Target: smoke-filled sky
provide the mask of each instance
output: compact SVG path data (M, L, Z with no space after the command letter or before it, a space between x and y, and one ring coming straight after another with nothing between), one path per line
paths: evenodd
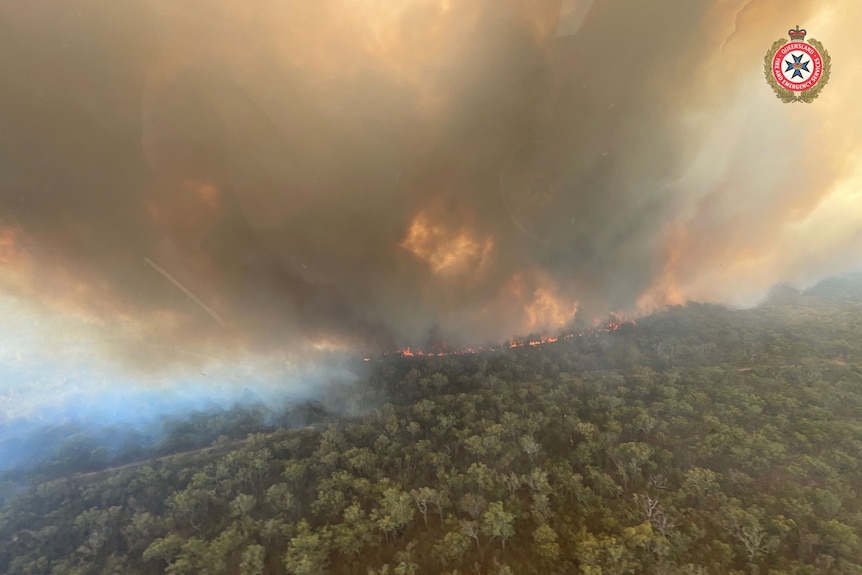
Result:
M442 339L455 345L558 330L576 318L589 321L612 312L641 313L690 299L751 306L779 281L801 285L862 265L862 109L856 101L862 82L855 46L862 7L857 0L652 0L215 0L98 2L94 0L0 0L0 291L5 309L1 347L24 363L43 364L69 354L137 376L220 361L258 361L342 348L372 350ZM830 82L813 104L781 104L763 78L763 58L772 43L798 24L823 43L834 61Z

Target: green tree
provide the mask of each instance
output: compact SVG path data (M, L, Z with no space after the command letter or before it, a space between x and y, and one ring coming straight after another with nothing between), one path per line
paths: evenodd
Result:
M434 545L434 553L443 568L453 562L460 562L463 557L468 550L470 545L469 537L464 534L459 525L453 530L447 531L441 540Z
M420 487L422 488L411 490L410 493L414 500L420 513L422 514L424 524L427 529L428 524L427 515L428 515L429 505L433 505L439 498L439 494L435 489L427 487Z
M320 533L313 531L305 520L301 520L298 526L298 534L290 540L284 559L284 564L288 573L292 575L320 575L324 572L327 564L328 546L326 539Z
M759 555L769 552L767 533L758 516L763 514L761 510L756 510L752 513L735 506L731 506L723 510L723 524L726 531L743 546L745 556L751 562Z
M166 568L165 575L192 575L200 573L223 573L226 567L223 558L211 552L209 544L204 540L196 537L185 541L175 560Z
M386 537L399 535L407 527L412 520L414 513L413 504L411 496L397 488L391 487L384 490L380 507L372 512L372 518Z
M473 520L477 520L487 508L487 502L483 496L472 493L467 493L461 498L460 505L461 510L469 514Z
M142 556L145 561L150 561L159 560L164 562L165 566L169 565L172 561L179 553L183 545L184 541L179 535L172 533L165 537L154 540L144 551Z
M130 551L140 553L153 541L157 538L163 536L166 531L164 521L148 512L136 512L131 518L130 522L122 528L122 532L126 545Z
M541 525L533 531L532 535L533 541L537 555L548 565L552 564L558 559L560 552L557 533L549 525Z
M333 527L333 546L345 556L354 559L364 547L373 541L373 524L358 503L354 503L344 510L343 522Z
M514 515L504 510L503 502L493 502L483 514L481 526L482 530L491 540L500 539L503 551L505 551L505 542L515 534L514 521Z
M249 546L243 551L240 566L240 571L241 575L262 575L265 565L266 549L260 545L253 544Z
M257 501L255 496L241 493L239 493L230 504L231 513L234 517L238 517L243 519L248 518L257 505Z
M298 506L296 499L289 484L285 483L278 483L271 486L267 491L265 497L265 503L278 513L288 516L296 510Z

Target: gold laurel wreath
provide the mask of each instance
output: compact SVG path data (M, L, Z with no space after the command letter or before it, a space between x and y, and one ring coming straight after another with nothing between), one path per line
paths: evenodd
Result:
M831 70L831 58L826 50L820 42L814 39L808 41L820 54L822 61L822 74L815 86L798 94L780 85L772 72L772 61L775 55L782 46L788 42L784 38L774 42L764 58L764 71L767 82L780 100L784 103L798 102L809 103L814 101L828 82Z

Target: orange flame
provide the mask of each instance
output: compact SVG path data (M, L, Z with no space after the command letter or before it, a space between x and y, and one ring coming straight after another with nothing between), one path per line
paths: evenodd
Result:
M482 346L462 348L458 350L436 351L426 351L409 347L396 349L392 354L404 357L439 357L463 355L471 355L481 353L502 351L504 349L515 349L525 347L532 347L559 342L561 340L569 340L587 335L596 335L600 333L616 333L624 326L635 326L637 322L633 319L623 319L612 315L610 319L605 322L597 322L593 327L586 330L565 332L555 336L541 336L537 338L519 339L512 339L505 345L501 347L495 346ZM371 361L368 357L363 361ZM389 355L387 352L382 355Z

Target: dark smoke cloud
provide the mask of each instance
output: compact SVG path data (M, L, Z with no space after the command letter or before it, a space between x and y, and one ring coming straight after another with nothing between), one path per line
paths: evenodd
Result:
M687 110L707 111L715 92L706 71L718 47L745 64L741 72L722 68L725 90L744 85L737 77L758 74L763 51L786 30L785 10L803 21L814 13L810 3L598 0L587 10L559 0L256 1L252 2L0 2L0 127L0 211L5 232L6 290L28 300L89 316L116 331L114 351L145 365L165 361L165 343L214 354L282 352L300 345L377 347L423 343L432 332L454 344L560 327L578 315L585 319L673 300L678 293L722 299L727 291L687 289L675 264L687 263L684 279L701 278L698 257L675 244L695 226L705 231L700 251L718 262L727 222L705 213L705 223L691 218L693 196L717 199L693 163L711 140L680 124ZM767 159L738 158L716 187L750 182ZM560 23L560 14L573 14L582 24ZM753 229L745 229L732 240L742 246ZM783 265L767 275L781 281ZM749 282L755 292L769 282Z

